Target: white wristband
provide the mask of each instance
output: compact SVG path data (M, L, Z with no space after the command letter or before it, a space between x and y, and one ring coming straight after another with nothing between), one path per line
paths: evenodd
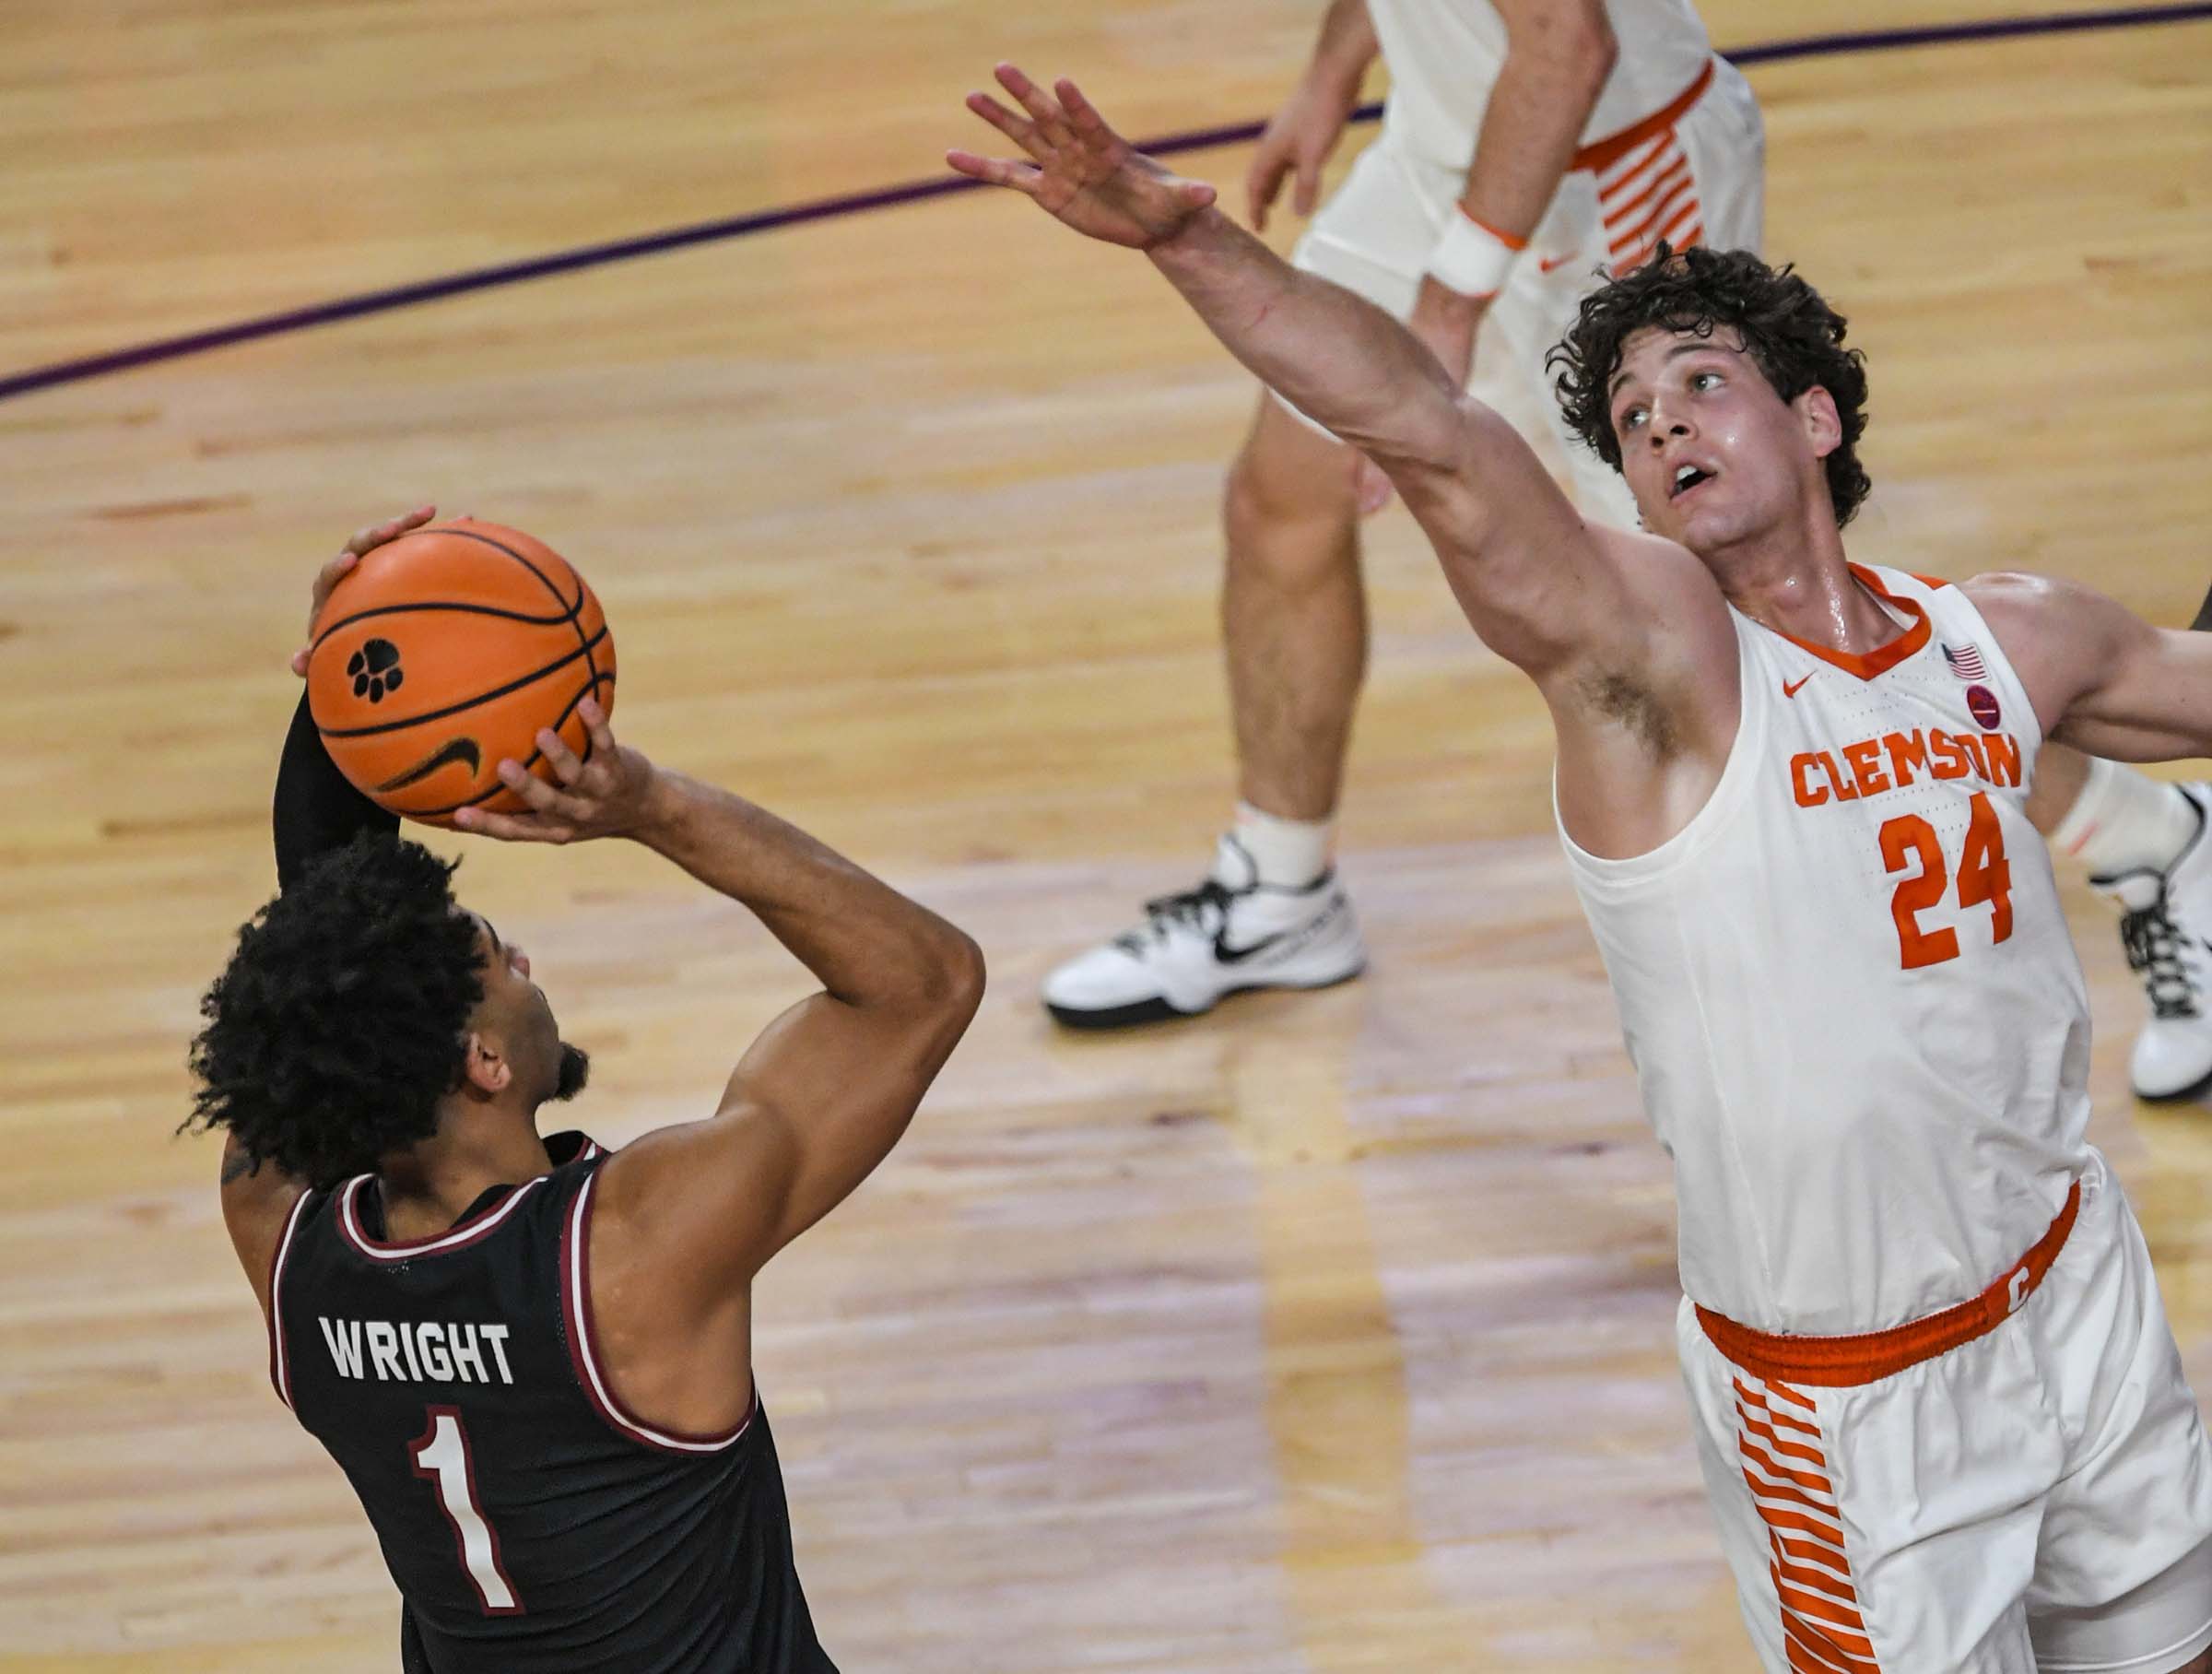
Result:
M1526 241L1501 234L1468 215L1464 208L1455 206L1445 230L1430 258L1426 272L1451 291L1471 298L1487 298L1497 294Z

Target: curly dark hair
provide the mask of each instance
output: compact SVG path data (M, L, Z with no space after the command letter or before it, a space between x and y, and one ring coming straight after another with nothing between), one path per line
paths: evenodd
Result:
M1594 452L1618 470L1623 461L1611 419L1608 383L1618 371L1624 344L1636 331L1653 326L1708 337L1723 325L1741 336L1746 351L1781 398L1787 403L1816 385L1826 389L1835 403L1842 429L1842 442L1823 461L1838 525L1848 525L1871 488L1854 450L1866 423L1864 351L1841 348L1848 324L1790 265L1773 268L1747 251L1721 252L1696 246L1677 253L1662 241L1650 261L1586 297L1566 338L1547 356L1547 370L1559 369L1555 389L1567 423Z
M265 1161L320 1187L373 1169L383 1155L428 1138L436 1130L438 1100L458 1084L465 1063L466 1022L484 994L476 923L454 901L450 881L454 866L419 844L382 833L366 833L325 856L241 927L232 959L201 1000L206 1027L193 1043L189 1064L199 1083L186 1129L229 1128L256 1165Z

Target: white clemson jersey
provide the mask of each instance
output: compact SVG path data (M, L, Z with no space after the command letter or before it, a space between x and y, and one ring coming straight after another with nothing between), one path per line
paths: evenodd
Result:
M1607 968L1646 1108L1677 1171L1682 1286L1694 1302L1761 1331L1833 1336L1885 1329L1977 1295L2044 1233L2087 1161L2088 998L2043 843L2023 809L2041 733L2023 689L1979 611L1959 588L1888 570L1852 569L1906 626L1899 639L1859 656L1795 641L1734 612L1742 690L1739 730L1712 798L1683 831L1651 853L1623 861L1596 857L1563 836L1577 888Z
M1384 120L1387 128L1418 156L1457 169L1469 166L1492 86L1504 61L1507 41L1504 20L1488 0L1369 0L1369 11L1392 82ZM1690 0L1607 0L1605 8L1618 44L1616 63L1582 136L1585 146L1622 132L1659 112L1694 83L1711 60L1710 36Z

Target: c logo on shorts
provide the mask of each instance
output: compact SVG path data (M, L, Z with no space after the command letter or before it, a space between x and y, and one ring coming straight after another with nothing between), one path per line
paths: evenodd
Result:
M2009 1277L2006 1287L2007 1302L2007 1314L2018 1310L2025 1301L2030 1285L2030 1276L2029 1270L2024 1267L2018 1269Z

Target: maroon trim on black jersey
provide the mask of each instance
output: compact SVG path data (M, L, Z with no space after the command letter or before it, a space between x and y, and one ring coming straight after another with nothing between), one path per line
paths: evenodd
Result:
M426 1432L409 1446L408 1456L414 1474L433 1483L439 1507L454 1537L457 1559L477 1596L484 1613L489 1616L514 1616L527 1613L518 1592L503 1563L497 1527L485 1507L474 1468L474 1456L461 1411L453 1405L434 1404L426 1408ZM468 1503L487 1535L491 1566L512 1603L503 1606L491 1604L467 1556L465 1535L453 1513L437 1469L424 1468L419 1456L436 1442L438 1421L442 1417L453 1418L462 1455Z
M425 1239L403 1242L387 1242L370 1238L359 1222L357 1205L359 1191L372 1176L365 1174L351 1179L339 1188L338 1220L345 1238L359 1253L377 1260L393 1262L408 1260L464 1248L477 1243L496 1229L547 1176L536 1176L513 1188L501 1201L472 1217L467 1217L445 1232Z
M645 1424L624 1410L599 1365L594 1343L588 1273L588 1246L591 1197L596 1173L583 1181L569 1211L561 1243L560 1267L563 1311L572 1366L579 1385L601 1419L620 1434L660 1450L691 1455L719 1453L735 1444L745 1433L758 1407L757 1388L744 1418L728 1432L700 1435Z
M270 1338L270 1377L278 1397L289 1410L292 1405L288 1385L288 1364L284 1334L279 1289L285 1261L298 1225L313 1192L304 1189L296 1199L272 1256L269 1281L268 1327Z

